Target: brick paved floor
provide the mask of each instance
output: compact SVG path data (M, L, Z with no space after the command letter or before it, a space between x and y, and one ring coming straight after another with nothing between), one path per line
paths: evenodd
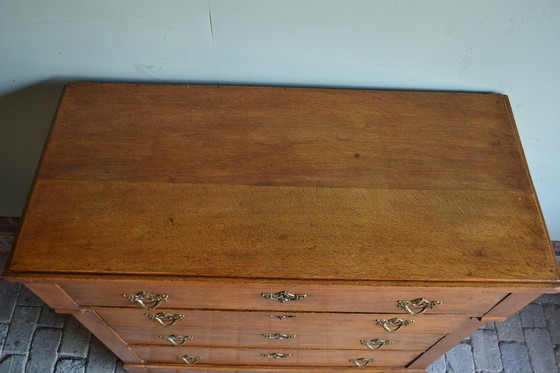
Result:
M121 362L104 346L71 316L57 314L23 286L0 280L0 373L117 373L124 372ZM553 373L560 372L560 294L543 296L503 323L488 323L430 366L428 373ZM4 267L13 239L18 220L0 217L0 274Z

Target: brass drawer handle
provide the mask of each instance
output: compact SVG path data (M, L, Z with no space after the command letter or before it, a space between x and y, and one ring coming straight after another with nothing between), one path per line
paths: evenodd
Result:
M167 302L168 298L168 295L153 295L149 293L145 292L140 292L136 294L123 294L123 297L127 298L131 302L137 302L143 310L152 310L158 308L162 302ZM150 302L152 304L146 304Z
M174 335L167 335L169 336L162 335L158 336L162 339L169 342L173 345L178 347L179 346L183 346L188 341L192 340L194 338L191 336L181 336L173 334Z
M299 300L306 298L306 294L293 294L289 292L285 291L280 291L282 292L274 293L261 293L261 296L267 299L274 300L276 300L283 303L290 301L294 301Z
M405 320L398 318L393 318L388 320L382 319L380 319L376 320L376 324L381 326L387 331L391 333L393 333L399 331L402 327L407 326L412 323L414 323L414 320ZM391 326L396 326L396 328L391 329L390 325Z
M415 316L423 314L427 309L432 309L443 302L439 301L430 301L424 298L420 298L415 300L407 301L397 301L397 307L402 308L409 314ZM419 308L420 310L413 311L412 308Z
M288 339L292 339L296 337L296 335L294 334L287 334L275 333L273 334L262 334L263 337L271 339L281 340Z
M375 362L375 359L372 359L361 358L357 359L351 359L348 361L359 367L363 367L366 366L370 363Z
M286 358L291 356L291 354L278 353L274 352L276 353L261 354L262 357L278 359L281 358Z
M194 356L185 355L181 356L175 356L176 359L182 360L185 364L190 365L194 365L204 358L203 356Z
M368 347L369 349L374 350L378 350L385 345L391 344L395 342L391 340L372 339L374 340L361 340L360 343ZM373 346L376 345L375 347Z
M294 318L297 316L293 315L278 315L270 314L265 316L276 318L280 320L282 320L290 318Z
M170 314L166 312L160 312L156 314L145 313L147 314L145 314L149 319L153 320L157 322L161 325L165 327L169 327L173 325L178 321L183 319L185 315L177 314Z

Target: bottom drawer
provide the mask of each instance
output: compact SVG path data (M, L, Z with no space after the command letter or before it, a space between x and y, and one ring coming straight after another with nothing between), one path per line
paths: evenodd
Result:
M311 349L307 350L295 349L281 349L217 348L188 348L166 347L147 347L137 346L132 349L148 363L175 363L180 362L189 366L198 366L202 369L206 366L229 366L234 370L236 365L270 366L329 367L354 367L361 366L374 367L378 366L383 367L393 366L398 367L404 367L421 354L424 351L374 351L352 350L331 350Z

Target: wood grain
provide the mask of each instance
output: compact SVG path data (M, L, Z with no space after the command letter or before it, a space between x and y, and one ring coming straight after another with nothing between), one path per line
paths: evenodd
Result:
M244 372L253 373L272 373L276 372L289 373L301 373L301 367L255 366L244 366L238 365L233 368L221 366L205 367L204 368L183 366L172 364L151 364L147 365L127 364L123 367L130 373L181 373L185 372L196 373L209 373L213 372L230 373L240 373ZM358 371L369 373L425 373L425 369L409 369L402 367L361 367ZM351 373L356 372L356 367L343 368L339 367L334 368L326 367L305 367L305 373Z
M177 363L175 356L187 355L204 356L199 365L202 370L204 366L225 365L235 369L235 365L264 365L289 367L290 366L298 366L304 370L306 366L347 367L355 366L348 359L373 358L377 361L367 365L374 366L391 366L395 367L406 366L422 352L420 351L375 351L353 350L328 350L312 349L304 350L285 348L272 349L268 348L256 348L252 349L242 348L210 348L166 347L148 347L136 346L132 349L144 360L148 363ZM261 354L274 352L292 354L290 357L277 359L262 357Z
M480 191L385 190L376 189L279 187L54 180L42 180L37 182L30 204L30 212L22 226L18 245L9 270L32 272L117 273L167 274L186 276L212 276L280 278L396 280L411 281L433 280L546 282L557 281L557 269L548 241L539 239L545 235L544 225L539 224L532 196L526 192Z
M5 278L24 282L50 304L74 315L125 361L130 372L228 371L251 372L389 372L420 371L487 320L502 320L543 292L558 292L560 276L506 95L491 94L247 87L75 83L66 87L28 201L15 249L5 271ZM197 334L194 343L185 348L167 347L159 339L160 329L122 295L143 292L168 295L170 300L155 312L185 313L185 320L160 332ZM422 316L408 316L396 301L422 298L443 302ZM380 317L412 318L416 322L397 334L387 333L373 322ZM281 303L263 298L261 294L282 291L307 295L303 301ZM359 343L359 339L395 339L387 349L373 353ZM182 354L205 355L205 360L193 368L173 358ZM298 334L295 340L262 342L266 332ZM375 356L379 361L361 369L353 366L348 359ZM260 353L292 353L288 359L264 359ZM263 316L271 312L298 316L284 321Z
M270 317L270 312L235 312L176 310L158 309L149 313L165 312L184 315L184 319L169 327L165 328L145 316L145 312L135 310L113 309L99 309L95 311L116 332L130 344L152 344L170 346L169 342L161 339L159 335L173 335L192 336L193 340L187 342L187 346L226 347L230 346L247 347L271 347L341 349L368 349L359 341L377 339L394 341L395 343L383 346L381 350L425 350L446 334L451 331L466 318L460 315L424 315L420 318L398 314L341 314L319 313L289 313L293 318L282 320ZM398 317L414 322L397 332L389 333L375 322L380 319L386 320ZM278 333L296 336L290 339L278 340L266 338L261 334L273 334Z
M529 182L518 142L513 132L506 101L502 95L426 92L400 92L249 87L176 86L171 85L73 84L67 88L39 174L39 178L138 182L145 181L180 183L405 189L448 189L529 190Z
M134 294L144 291L154 294L165 294L170 297L163 307L174 309L264 310L269 311L363 312L370 313L399 313L406 316L405 310L397 307L397 301L423 298L433 301L442 301L440 305L426 311L426 314L458 314L480 316L487 312L507 295L495 289L470 289L466 288L450 289L402 287L362 286L342 286L338 285L324 286L293 283L288 286L282 285L263 285L257 281L239 284L196 282L157 283L143 282L95 281L68 281L59 285L82 307L127 307L139 309L138 305L125 299L121 294ZM276 293L281 291L289 291L295 294L305 294L306 298L298 301L280 302L263 298L260 293Z

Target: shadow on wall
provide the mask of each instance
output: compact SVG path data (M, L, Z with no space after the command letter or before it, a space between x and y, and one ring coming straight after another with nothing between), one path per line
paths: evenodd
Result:
M20 216L36 170L48 132L58 104L60 96L66 81L51 79L0 97L0 216Z

